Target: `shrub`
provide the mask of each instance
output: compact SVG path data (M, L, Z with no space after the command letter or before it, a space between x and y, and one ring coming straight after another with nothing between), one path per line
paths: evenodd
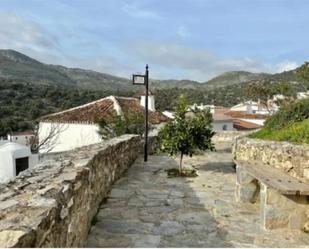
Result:
M141 136L142 136L145 130L144 123L144 114L139 113L131 111L130 111L123 115L118 115L115 113L111 114L110 116L105 119L101 119L96 121L98 123L99 127L99 133L103 139L107 139L119 136L125 134L137 134Z
M299 100L291 104L281 106L279 110L273 115L266 120L264 129L267 129L271 131L279 129L296 122L300 122L304 120L309 118L309 99L305 99L303 100Z
M270 131L269 129L265 129L265 128L257 132L250 135L249 136L249 137L254 138L271 140L278 141L286 141L296 143L305 143L309 144L309 119L307 119L300 122L298 122L290 124L284 127L277 130Z

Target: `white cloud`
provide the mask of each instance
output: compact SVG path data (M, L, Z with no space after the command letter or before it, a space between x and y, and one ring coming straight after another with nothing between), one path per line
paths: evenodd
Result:
M286 71L292 70L300 66L299 64L293 61L286 60L276 65L277 70L276 70L278 73Z
M177 35L181 37L182 38L186 38L190 36L190 33L186 27L182 25L180 25L177 30Z
M128 46L122 47L118 44L109 43L104 40L88 38L87 36L78 36L78 32L71 33L66 30L59 31L61 35L56 36L38 23L21 17L17 15L0 12L0 49L15 49L29 56L46 63L61 64L70 67L77 67L90 69L98 71L127 77L142 65L149 63L153 70L152 75L162 79L171 78L182 79L182 78L205 81L220 74L228 71L243 70L253 72L260 72L275 73L296 68L298 65L295 61L285 60L275 65L256 58L243 57L235 58L224 58L212 53L208 50L204 48L197 48L176 44L148 42L137 42ZM124 10L133 15L140 18L160 18L155 13L141 8L133 3L125 5ZM177 28L177 34L183 38L190 36L190 32L182 25ZM67 52L64 44L73 44L81 53ZM93 54L93 51L99 51L102 47L108 47L110 51ZM89 56L86 55L89 50Z
M0 46L3 48L8 47L12 47L17 49L22 48L28 48L37 51L42 51L47 50L54 49L58 46L58 42L57 38L44 31L44 29L38 24L32 21L24 19L16 15L12 14L8 14L0 13Z
M132 17L136 18L155 19L159 19L161 18L160 15L153 11L149 10L137 5L137 3L133 2L131 3L127 3L123 5L122 10L127 14Z
M294 62L290 62L288 61L273 65L257 58L242 57L236 58L225 58L218 56L203 48L195 48L174 44L168 44L145 42L140 42L131 45L129 49L134 56L150 64L154 64L159 68L165 68L164 73L169 72L169 75L160 75L164 78L186 78L201 81L205 81L222 73L229 71L246 71L258 73L262 72L269 73L274 73L286 69L286 70L295 68L298 65Z

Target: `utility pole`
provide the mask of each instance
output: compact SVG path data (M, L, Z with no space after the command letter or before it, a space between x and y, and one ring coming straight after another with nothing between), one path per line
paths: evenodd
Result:
M148 64L146 64L145 79L145 133L144 150L144 162L147 162L148 156L148 93L149 73Z
M146 66L145 75L137 74L133 74L133 84L136 85L145 85L145 124L144 122L145 127L144 146L144 162L147 162L148 158L148 102L149 84L149 68L147 63Z

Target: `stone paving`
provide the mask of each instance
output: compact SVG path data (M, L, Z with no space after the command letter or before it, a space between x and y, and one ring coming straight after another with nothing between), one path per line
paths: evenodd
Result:
M177 161L165 156L149 156L149 162L145 165L141 156L120 179L116 182L108 198L102 205L94 221L95 225L91 229L86 247L309 247L309 235L300 231L278 230L266 231L260 228L258 204L243 204L235 202L234 192L235 186L235 170L233 166L232 157L229 144L216 144L217 151L208 153L184 159L184 166L197 168L199 176L195 178L168 178L165 169L177 167Z

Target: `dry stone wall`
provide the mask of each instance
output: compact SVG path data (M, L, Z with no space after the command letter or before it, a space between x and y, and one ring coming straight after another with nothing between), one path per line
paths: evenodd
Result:
M137 135L125 135L103 143L84 147L58 155L54 160L47 160L34 169L25 171L9 183L0 187L0 247L79 247L84 246L91 224L92 219L96 213L99 205L106 196L110 189L112 184L134 161L142 151L143 143ZM150 145L153 150L157 137L150 136Z
M236 138L241 137L248 135L251 131L219 131L214 135L212 140L215 142L233 142Z
M297 145L285 142L268 141L256 139L251 139L247 137L240 137L236 139L233 148L234 159L243 160L247 161L256 160L275 168L282 170L288 174L301 180L309 182L309 145Z

